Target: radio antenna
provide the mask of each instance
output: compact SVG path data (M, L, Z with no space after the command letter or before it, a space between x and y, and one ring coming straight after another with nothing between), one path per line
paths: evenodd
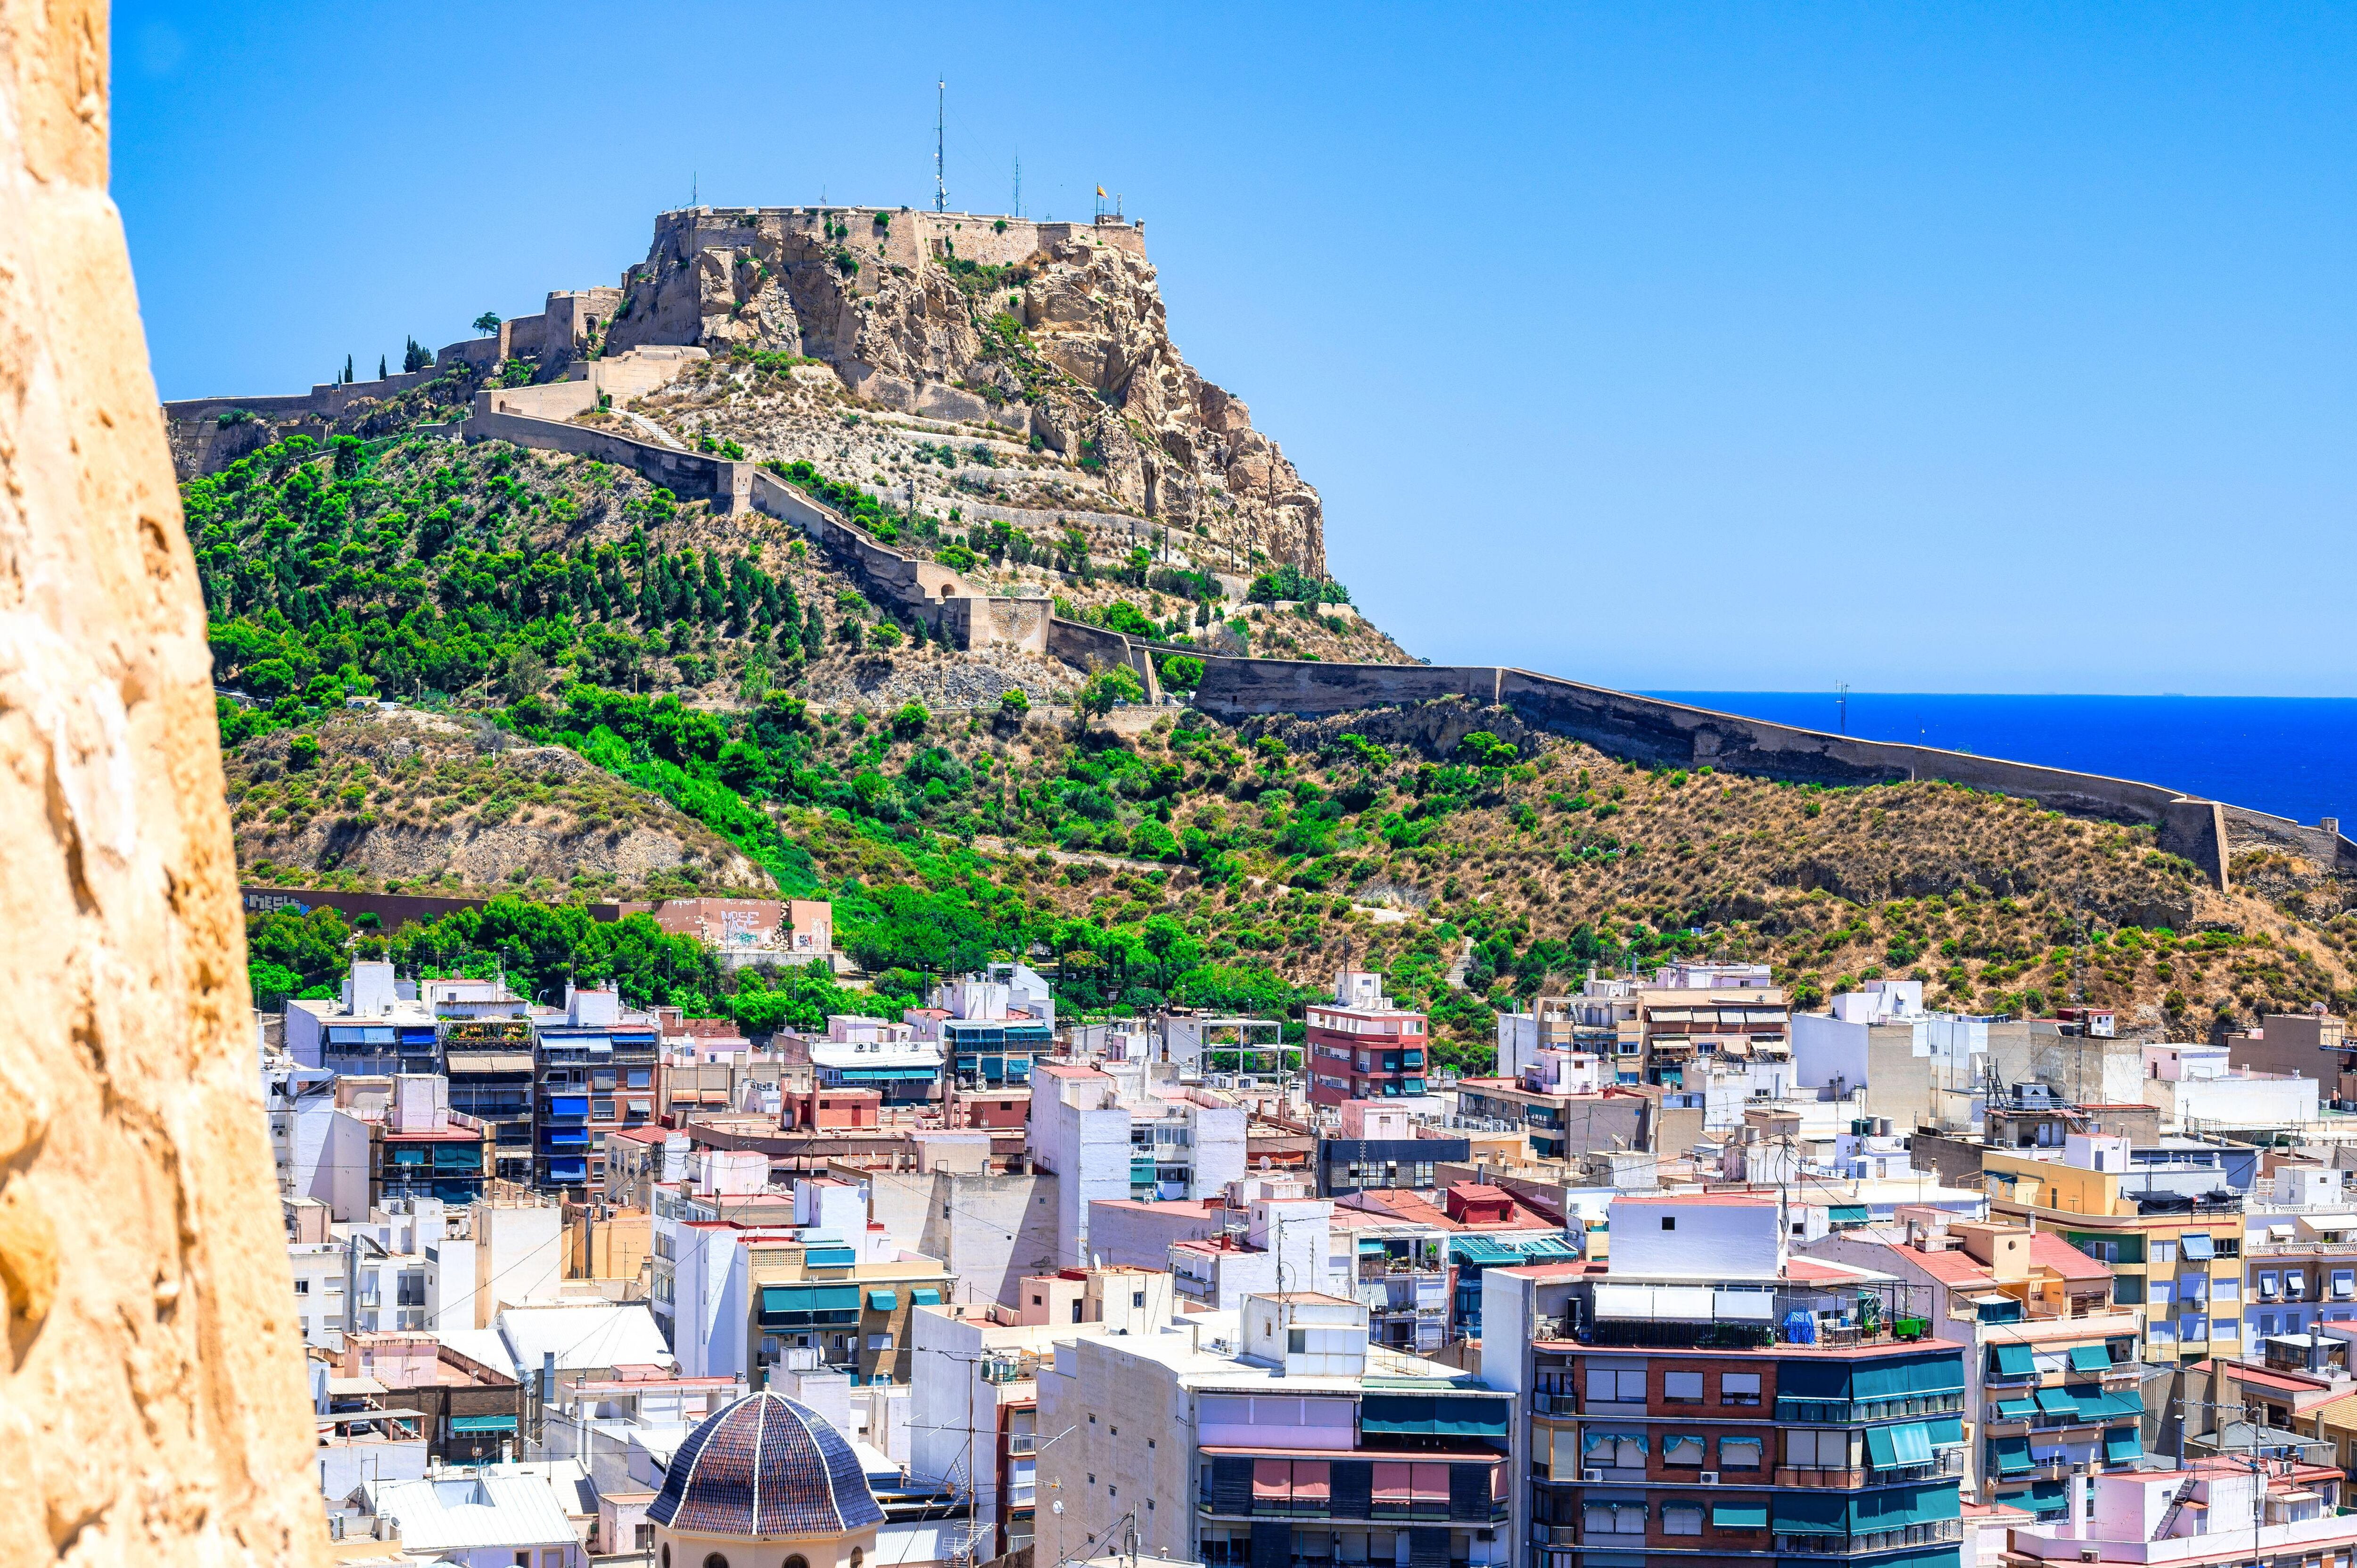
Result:
M946 210L945 170L944 154L945 148L945 79L937 79L936 209L937 213Z

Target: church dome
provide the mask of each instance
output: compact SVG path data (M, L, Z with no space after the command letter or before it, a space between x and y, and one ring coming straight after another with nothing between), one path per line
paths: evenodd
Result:
M651 1521L681 1532L745 1538L842 1535L880 1524L886 1517L875 1499L850 1441L811 1408L774 1392L761 1392L736 1402L705 1420L680 1444L670 1464L662 1488L645 1516Z

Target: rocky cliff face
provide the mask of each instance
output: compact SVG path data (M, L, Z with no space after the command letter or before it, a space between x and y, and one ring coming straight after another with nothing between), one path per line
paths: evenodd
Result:
M901 210L802 209L664 213L647 260L626 274L627 298L608 334L609 350L658 342L782 352L823 360L856 396L877 404L955 419L985 419L1039 438L1103 485L1106 503L1226 546L1241 563L1258 550L1269 562L1323 566L1320 499L1271 439L1254 428L1245 403L1189 367L1169 336L1164 305L1138 227L1124 223L1060 224Z

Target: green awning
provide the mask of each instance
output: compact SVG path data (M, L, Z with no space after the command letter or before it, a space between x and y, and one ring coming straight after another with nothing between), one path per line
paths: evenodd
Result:
M872 1290L867 1293L867 1302L870 1311L889 1312L896 1310L898 1304L897 1292L890 1290Z
M449 1429L453 1434L463 1433L514 1432L519 1428L516 1415L502 1415L453 1416L449 1422Z
M1451 1239L1452 1254L1458 1263L1480 1266L1518 1263L1523 1260L1523 1252L1505 1247L1485 1236L1460 1236Z
M2078 1415L2082 1412L2079 1402L2067 1389L2040 1389L2036 1395L2036 1403L2042 1412L2050 1414Z
M2096 1344L2076 1346L2070 1348L2068 1359L2070 1368L2072 1371L2099 1373L2110 1370L2112 1363L2106 1345Z
M1829 1223L1835 1225L1869 1223L1871 1219L1869 1207L1862 1205L1834 1205L1829 1207Z
M1768 1522L1768 1508L1763 1505L1745 1505L1714 1504L1712 1509L1712 1520L1714 1528L1724 1530L1765 1530Z
M1995 1405L1995 1412L1997 1419L2011 1421L2032 1419L2038 1412L2038 1403L2034 1398L2000 1401Z
M808 1327L825 1318L831 1326L845 1326L856 1321L859 1307L859 1288L852 1283L829 1285L763 1285L759 1292L759 1315L762 1325L769 1327Z
M933 1287L916 1287L911 1289L910 1299L912 1306L924 1305L938 1305L942 1304L942 1297L939 1290Z
M1810 1534L1847 1534L1848 1523L1846 1493L1827 1490L1776 1494L1772 1499L1773 1527L1780 1533Z
M1889 1469L1902 1466L1929 1464L1932 1460L1931 1436L1926 1427L1921 1423L1867 1428L1865 1434L1869 1465L1876 1469Z
M1926 1430L1931 1446L1934 1448L1960 1446L1964 1442L1963 1418L1959 1414L1932 1419L1922 1423Z
M1907 1487L1897 1487L1848 1494L1852 1533L1881 1532L1960 1517L1960 1497L1954 1481Z
M1887 1400L1920 1395L1961 1392L1964 1385L1961 1349L1953 1348L1943 1351L1883 1359L1854 1364L1849 1398L1856 1401Z
M807 1245L802 1258L806 1268L846 1268L855 1266L856 1262L856 1250L849 1246L829 1245Z
M1468 1395L1437 1395L1368 1392L1361 1397L1361 1430L1367 1434L1422 1434L1491 1438L1502 1442L1508 1434L1508 1400Z
M1993 1439L1989 1444L1990 1469L2002 1477L2027 1474L2035 1469L2027 1436L2005 1436Z
M1992 1359L1996 1377L2018 1378L2034 1376L2036 1371L2033 1352L2027 1344L2003 1343L1992 1348Z
M2141 1420L2144 1409L2140 1395L2133 1390L2104 1391L2083 1388L2073 1391L2083 1415L2091 1420L2108 1421L2132 1418Z
M2117 1463L2131 1461L2143 1455L2140 1430L2130 1428L2121 1428L2105 1432L2104 1443L2104 1458L2107 1462Z

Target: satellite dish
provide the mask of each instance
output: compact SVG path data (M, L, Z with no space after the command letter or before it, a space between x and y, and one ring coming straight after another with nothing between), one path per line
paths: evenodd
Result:
M1051 1512L1060 1517L1064 1511L1064 1506L1060 1498L1051 1503Z

